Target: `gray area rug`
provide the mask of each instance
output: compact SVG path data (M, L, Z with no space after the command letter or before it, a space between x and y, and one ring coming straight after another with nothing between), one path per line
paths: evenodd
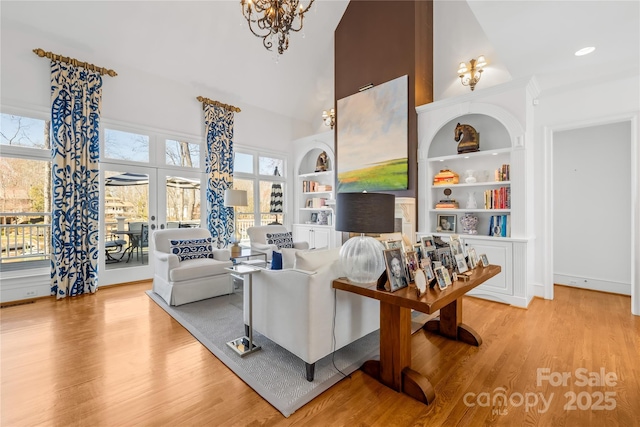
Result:
M263 336L254 332L254 342L263 349L247 355L242 358L226 345L227 342L244 335L244 328L242 308L242 293L212 298L179 306L169 306L150 289L146 294L185 328L220 360L249 386L286 417L331 387L347 375L358 369L366 360L379 358L379 330L368 335L316 362L314 382L308 382L305 377L305 365L303 361Z

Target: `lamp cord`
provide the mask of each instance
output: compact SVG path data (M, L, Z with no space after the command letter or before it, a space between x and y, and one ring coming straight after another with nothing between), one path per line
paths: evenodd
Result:
M337 303L337 299L336 288L333 289L334 297L333 317L332 324L333 348L332 355L332 363L334 368L345 378L351 378L351 376L344 373L336 366L335 361L335 356L336 338L335 333L336 321Z

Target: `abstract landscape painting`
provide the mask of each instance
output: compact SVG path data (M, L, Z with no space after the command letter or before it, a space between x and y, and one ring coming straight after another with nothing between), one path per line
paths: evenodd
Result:
M337 165L338 181L338 192L349 192L399 190L408 189L408 78L406 75L338 101Z

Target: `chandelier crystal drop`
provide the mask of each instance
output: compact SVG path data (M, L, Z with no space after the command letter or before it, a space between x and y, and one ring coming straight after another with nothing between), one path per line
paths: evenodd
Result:
M303 21L305 13L309 10L315 0L310 0L306 7L300 4L300 0L240 0L243 16L248 22L250 31L257 37L262 38L264 47L270 52L277 42L277 52L281 55L288 48L289 42L289 31L298 32L303 28Z

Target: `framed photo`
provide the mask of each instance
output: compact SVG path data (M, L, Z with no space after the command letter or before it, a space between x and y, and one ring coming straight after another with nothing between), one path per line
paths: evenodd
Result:
M423 258L422 251L422 245L419 243L412 245L413 251L416 252L417 257L420 262Z
M384 254L387 274L391 292L395 291L408 286L409 281L407 275L407 271L405 267L406 263L404 258L402 249L398 248L394 248L392 249L385 249Z
M409 274L410 282L415 282L415 275L417 271L420 267L416 251L410 251L406 252L406 256L407 268Z
M452 235L451 238L450 243L450 247L451 253L454 257L458 255L459 254L463 254L463 247L458 235Z
M452 281L454 282L458 280L458 276L456 272L453 272L452 275Z
M477 254L476 253L475 248L469 248L467 252L468 254L468 265L470 269L474 269L477 266L478 262Z
M425 276L427 280L427 283L431 283L435 278L435 276L433 268L431 262L428 260L425 261L427 262L423 262L422 267L424 270Z
M399 249L404 252L404 248L403 241L401 240L388 240L384 242L384 244L386 249Z
M482 267L487 267L489 266L489 262L486 254L482 254L481 256L480 254L480 263Z
M447 286L451 285L451 279L448 270L444 267L439 267L434 270L438 285L440 289L446 289Z
M459 273L463 273L467 271L468 270L468 266L466 262L464 254L460 253L460 254L455 255L456 266Z
M316 223L318 218L318 214L317 212L313 212L312 214L311 212L311 221L312 223Z
M456 232L456 225L457 215L453 214L437 214L437 226L436 230L439 232L454 233Z
M423 254L426 257L429 252L435 251L436 247L435 242L433 236L423 236L421 239L421 243Z

